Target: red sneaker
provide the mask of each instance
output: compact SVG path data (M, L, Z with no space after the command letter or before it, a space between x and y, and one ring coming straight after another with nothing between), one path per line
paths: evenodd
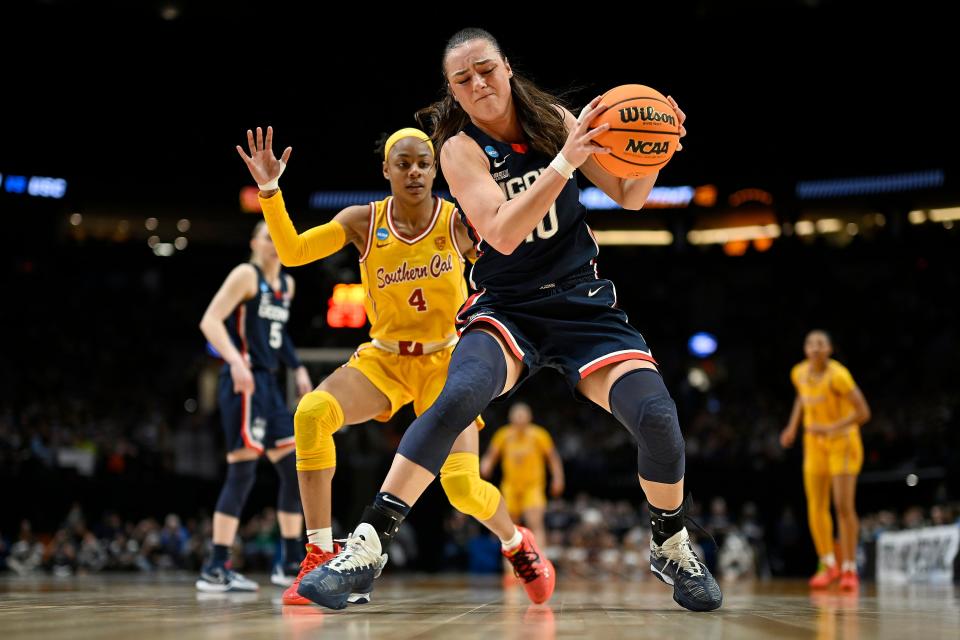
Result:
M843 591L855 591L859 589L859 578L856 571L844 571L840 579L839 587Z
M297 590L303 577L309 572L333 558L340 550L340 545L335 542L333 552L325 552L316 545L308 543L306 547L307 552L306 556L300 565L300 569L299 573L291 585L283 592L282 599L282 604L287 605L309 605L313 603L310 600L298 594Z
M840 579L841 575L840 569L835 565L831 566L821 565L816 574L810 578L809 583L810 588L817 589L823 589L827 588L833 583Z
M503 555L512 564L514 573L521 581L530 600L536 604L542 604L550 598L555 588L556 576L554 566L540 551L536 544L535 538L530 530L521 526L517 527L522 536L522 541L518 547L510 551L501 550Z

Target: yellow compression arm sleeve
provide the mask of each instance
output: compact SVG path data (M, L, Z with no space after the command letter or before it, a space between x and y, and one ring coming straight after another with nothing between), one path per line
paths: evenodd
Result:
M331 255L343 247L346 242L346 234L342 225L334 220L327 223L310 229L302 234L298 234L285 207L282 195L279 191L269 198L258 197L268 227L282 264L286 266L299 266Z

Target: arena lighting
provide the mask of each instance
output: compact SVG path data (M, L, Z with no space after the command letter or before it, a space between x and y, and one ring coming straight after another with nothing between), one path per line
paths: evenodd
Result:
M30 178L28 182L27 193L32 196L59 199L63 198L65 194L67 186L67 181L61 178L43 177L36 176Z
M823 234L840 232L844 227L842 221L836 218L823 218L816 221L815 225L817 232Z
M366 323L366 316L363 304L365 297L362 284L349 284L341 283L334 286L333 294L328 301L327 324L333 328L362 328Z
M240 191L239 200L241 211L245 213L260 213L261 209L258 196L259 192L258 188L253 186L244 186Z
M712 244L723 244L728 242L753 240L760 238L778 238L781 234L780 226L776 224L768 224L764 225L753 225L712 229L690 230L686 236L690 243L695 245Z
M843 179L804 181L798 182L796 186L796 194L799 199L815 199L909 191L939 187L944 183L944 170L937 169L927 171Z
M0 181L3 185L3 190L8 193L25 194L35 197L59 199L64 197L67 187L67 181L62 178L40 176L6 175L0 174Z
M372 201L382 200L391 195L389 191L318 191L311 194L309 201L310 209L327 210L338 210L353 205L364 205ZM445 199L450 199L449 193L434 190L434 194Z
M701 369L697 367L693 367L688 372L687 382L690 386L702 392L708 391L710 387L710 381L708 375Z
M695 189L690 186L681 186L677 187L654 187L643 208L676 208L689 206L694 197ZM589 210L614 210L622 208L618 204L597 187L589 187L581 190L580 195L580 202Z
M773 197L769 192L762 189L754 188L738 190L729 196L729 201L730 205L736 207L751 202L755 202L767 205L773 204Z
M673 243L673 234L666 230L594 230L594 235L599 245L616 246L637 245L660 246L667 246Z
M153 248L155 255L162 257L168 257L174 255L175 248L172 243L165 243L161 242L156 244Z
M928 219L933 222L938 222L943 223L960 220L960 207L947 208L923 210L914 210L908 213L908 218L911 224L920 224L924 222Z
M696 187L693 200L694 204L701 207L712 207L716 205L717 195L717 188L711 184Z
M929 215L930 219L935 222L940 222L960 220L960 207L953 207L955 208L934 209L930 210Z
M311 194L309 201L309 208L321 210L337 210L351 205L362 204L387 198L391 193L384 191L318 191ZM698 192L707 187L677 186L679 187L654 187L643 208L679 208L689 206ZM580 191L580 201L588 210L616 210L622 208L598 188L589 187ZM254 205L255 200L245 188L241 192L241 206L245 212L259 212L259 204ZM710 198L706 196L696 202L701 206L712 206L716 197L714 189ZM436 191L435 194L446 199L450 199L449 193ZM252 195L256 194L255 188Z
M705 332L697 332L691 336L688 342L688 348L691 354L697 357L703 358L711 356L716 352L718 345L717 339L712 334Z
M797 235L802 236L813 235L815 232L815 226L813 222L808 220L802 220L795 223L794 230Z

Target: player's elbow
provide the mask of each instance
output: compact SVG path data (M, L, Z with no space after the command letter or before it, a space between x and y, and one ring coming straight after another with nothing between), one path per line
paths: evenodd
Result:
M198 325L199 329L205 337L209 337L210 324L212 317L206 312L201 319Z
M511 255L522 242L524 238L516 238L516 233L512 233L508 230L507 229L496 230L489 236L484 236L483 240L498 252L503 255Z
M611 198L624 210L637 211L641 210L645 204L649 193L640 192L635 190L634 192L622 192Z
M303 265L303 261L299 259L298 251L292 251L287 248L282 249L277 245L275 245L280 262L283 266L292 267Z
M504 256L508 256L512 254L519 244L508 241L502 241L495 244L494 243L490 243L492 247Z
M306 241L302 235L293 238L288 242L276 242L275 247L279 259L282 265L289 267L301 266L311 261L308 257L309 252Z

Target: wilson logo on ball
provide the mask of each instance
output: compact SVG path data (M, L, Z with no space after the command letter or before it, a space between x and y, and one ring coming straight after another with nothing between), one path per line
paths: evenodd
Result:
M623 108L619 109L621 122L628 123L640 121L649 122L664 122L674 126L676 125L676 119L674 115L660 112L656 110L651 106L646 106L645 108L631 107Z
M623 179L634 179L658 172L669 162L679 146L681 117L670 101L658 91L643 85L630 84L618 86L603 94L599 104L609 107L590 121L590 128L606 127L603 131L597 132L593 140L598 145L605 148L603 152L594 153L592 157L598 166L611 175Z

